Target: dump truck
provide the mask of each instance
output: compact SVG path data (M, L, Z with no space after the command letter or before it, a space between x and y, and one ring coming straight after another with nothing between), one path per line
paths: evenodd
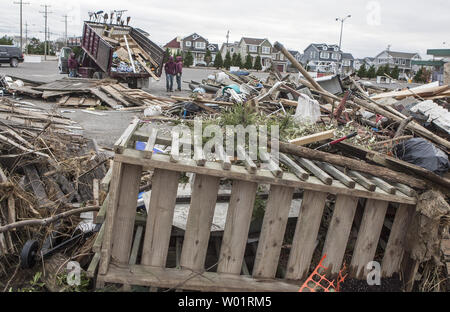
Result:
M141 88L148 85L150 78L159 79L162 72L165 51L149 39L147 33L140 29L129 26L102 23L86 21L84 23L81 47L84 52L80 61L79 76L86 78L91 78L102 79L108 77L116 79L122 82L126 82L132 88ZM118 52L123 52L119 54L123 60L126 59L127 65L123 62L128 70L124 71L119 67L115 66L118 61ZM141 71L135 69L136 65Z

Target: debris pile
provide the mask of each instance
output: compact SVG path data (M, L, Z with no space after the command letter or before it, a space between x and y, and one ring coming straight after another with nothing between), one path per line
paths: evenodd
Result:
M103 178L106 172L108 156L100 153L94 140L89 140L78 134L80 129L71 120L52 112L41 110L31 103L3 98L0 101L0 175L1 203L0 228L6 225L10 227L25 220L36 219L40 220L81 207L82 203L94 203L98 195L94 191L94 182ZM0 233L0 255L13 254L18 255L25 241L40 237L44 238L51 234L45 227L25 227ZM58 231L71 235L70 230L74 229L76 225L63 226L59 223L54 223L58 225ZM3 262L5 258L0 261L0 275L4 274L8 262Z

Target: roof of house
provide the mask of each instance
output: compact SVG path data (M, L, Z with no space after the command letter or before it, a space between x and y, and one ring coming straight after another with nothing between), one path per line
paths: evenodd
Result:
M294 56L298 54L300 54L300 52L295 50L288 50L290 54L292 54Z
M208 44L207 48L212 52L217 52L219 51L219 47L218 44Z
M165 48L170 48L179 49L181 47L180 42L176 39L178 38L174 38L174 39L167 43L164 47Z
M242 37L242 39L246 44L253 45L261 45L264 41L268 41L268 39L251 38L246 37Z
M388 52L390 56L398 58L413 58L418 53L414 53L398 52L390 51Z
M386 52L390 56L394 58L399 58L410 59L419 54L417 53L413 53L401 52L389 51L385 50L377 55L376 58L377 58L382 54Z
M201 36L196 33L193 33L183 38L183 40L184 40L192 36L198 36L197 40L199 38L202 38L206 41L208 41L205 37ZM196 40L195 38L194 40Z
M352 54L350 53L342 53L342 57L343 59L347 59L354 60L354 58Z
M312 46L321 51L324 50L323 47L326 46L328 51L329 48L335 49L333 48L339 48L338 45L332 44L331 45L324 43L313 43L309 45L305 50L309 48L311 46Z

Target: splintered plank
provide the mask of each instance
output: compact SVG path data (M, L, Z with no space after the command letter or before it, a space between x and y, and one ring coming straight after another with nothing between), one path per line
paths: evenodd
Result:
M308 180L309 176L309 173L299 166L290 158L286 155L282 153L279 153L279 157L281 162L286 166L300 179L304 181Z
M306 145L325 140L330 139L334 137L334 131L336 130L328 130L330 131L326 131L299 138L292 140L289 141L289 143L299 146L301 146Z
M383 225L388 205L389 202L370 199L368 199L365 206L364 213L359 229L358 235L351 262L350 271L351 276L358 279L363 279L367 274L367 264L374 259L376 250Z
M255 199L257 188L257 183L234 180L233 183L231 196L226 219L225 228L220 253L219 263L217 271L223 273L240 274L244 257L245 250Z
M126 264L129 260L131 246L135 220L138 193L142 170L142 166L132 165L123 163L119 177L115 178L113 172L113 185L110 191L114 194L110 199L107 215L108 215L110 210L116 212L113 220L114 226L112 235L113 241L112 249L111 253L112 259L121 264Z
M134 106L126 100L125 99L119 92L109 85L107 86L100 86L101 91L102 91L112 96L115 100L119 102L123 105L127 107Z
M94 88L90 89L90 91L93 95L100 99L101 101L109 106L114 109L121 107L117 101L106 93L97 88Z
M182 267L194 270L203 270L206 256L212 221L218 193L220 178L197 174L195 177L186 229L180 262Z
M414 206L404 204L400 204L397 210L393 224L391 230L382 262L382 277L391 277L395 272L399 272L402 261L404 250L404 242L407 230L410 223L415 210Z
M144 150L144 158L148 159L152 159L151 158L153 154L153 150L156 142L158 131L159 130L155 127L152 128L152 129Z
M294 188L274 185L271 185L269 196L267 203L259 242L253 270L253 276L260 278L274 278L276 273L283 240L294 190Z
M138 253L142 237L143 230L143 226L138 226L136 230L135 237L134 239L130 257L129 262L130 265L132 265L136 264Z
M140 120L137 118L135 118L123 133L119 139L115 142L114 147L115 152L120 154L121 153L127 148L128 144L131 140L132 136L135 131L139 126Z
M298 218L294 237L286 274L286 279L299 280L306 278L309 270L316 244L316 241L320 225L327 196L327 193L311 191L305 191L303 197L302 204Z
M36 197L38 201L39 206L43 208L45 207L49 207L52 203L48 199L44 184L40 178L38 173L35 167L30 165L23 168L25 172L26 176L30 182L33 192Z
M166 262L170 239L173 218L176 201L179 177L181 175L177 172L160 169L155 169L152 179L152 189L144 241L141 263L145 265L164 267Z
M328 270L332 275L336 275L340 271L349 236L358 201L358 198L352 196L342 195L338 195L335 204L333 216L329 226L322 255L326 255L323 265L328 268Z

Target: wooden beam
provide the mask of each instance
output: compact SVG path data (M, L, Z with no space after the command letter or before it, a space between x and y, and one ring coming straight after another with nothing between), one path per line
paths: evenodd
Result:
M322 141L333 138L334 136L334 131L336 130L330 130L322 132L321 132L291 140L288 142L297 146L301 146L310 144Z

